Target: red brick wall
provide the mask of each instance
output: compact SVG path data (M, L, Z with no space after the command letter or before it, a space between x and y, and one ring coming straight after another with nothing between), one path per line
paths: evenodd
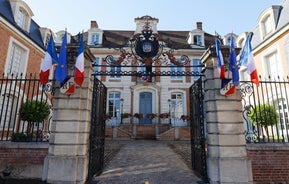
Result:
M48 149L46 148L32 148L34 149L28 148L4 148L0 149L0 165L9 165L20 164L18 165L25 164L33 165L36 164L40 164L38 165L44 164L44 159L48 153Z
M257 184L266 183L288 183L289 181L289 150L286 145L282 144L268 146L264 145L258 145L254 144L252 145L248 145L247 148L247 154L252 163L252 167L253 179L254 183L259 183ZM286 149L282 149L282 147L284 148Z
M190 127L181 127L183 128L179 128L179 139L184 140L190 140L191 139L190 134Z
M0 51L0 71L1 75L4 72L5 64L7 56L10 38L12 37L16 40L20 42L22 44L29 50L28 62L27 67L27 74L33 73L37 74L40 72L40 68L42 61L44 57L45 51L41 50L40 51L38 46L38 48L35 47L30 43L26 41L18 35L13 32L9 29L8 29L1 24L0 25Z

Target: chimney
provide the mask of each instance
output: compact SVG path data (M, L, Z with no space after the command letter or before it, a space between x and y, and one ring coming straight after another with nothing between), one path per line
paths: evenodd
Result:
M91 21L91 24L90 29L97 28L98 28L98 25L96 21Z
M196 22L196 28L200 30L202 30L202 22Z

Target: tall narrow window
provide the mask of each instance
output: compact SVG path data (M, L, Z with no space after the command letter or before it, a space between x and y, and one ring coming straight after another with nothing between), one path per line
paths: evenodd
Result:
M108 106L109 110L108 108L109 114L110 116L115 118L116 117L120 117L120 93L118 92L110 92L109 95L109 99L108 103L110 104L108 104L109 108Z
M263 26L263 35L265 36L271 32L272 30L272 25L270 17L271 18L270 16L266 16L268 17L264 18L263 22L262 20Z
M280 61L278 61L277 52L274 52L270 54L265 57L265 68L266 72L271 78L272 79L279 77L277 76L282 77L283 75L282 69L281 65L282 65Z
M98 72L99 70L99 65L98 67L99 63L99 58L98 57L96 58L95 59L93 63L94 67L93 65L94 71L94 72Z
M201 74L202 70L201 64L202 64L200 60L198 59L193 59L192 64L193 67L192 68L193 73L197 75L197 74ZM196 80L201 76L194 76L194 80Z
M171 68L170 66L171 72L172 76L171 74L171 79L182 79L183 77L184 76L180 75L183 71L183 67L181 66L176 66L175 64L171 63Z
M118 66L112 66L110 67L110 71L111 73L110 78L121 78L121 74L120 76L121 72L121 65L116 65Z
M0 115L1 113L0 122L0 128L11 128L13 127L15 123L16 111L16 102L15 97L8 94L2 94L0 97Z
M195 35L194 38L194 44L200 46L202 46L203 45L202 40L202 36L200 35Z
M12 43L12 46L10 48L10 54L7 62L6 73L7 74L17 74L24 73L24 71L25 65L24 67L25 50L16 44L14 43Z
M23 9L19 9L17 16L15 22L16 20L17 25L21 27L21 28L25 30L26 28L27 21L27 17L28 17L26 13Z
M181 93L172 93L171 96L171 114L172 118L180 118L184 113L183 96L183 94Z

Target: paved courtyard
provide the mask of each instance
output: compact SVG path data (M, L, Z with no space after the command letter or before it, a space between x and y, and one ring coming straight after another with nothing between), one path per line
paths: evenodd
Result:
M190 154L184 154L188 152L188 143L186 147L181 142L179 147L176 141L175 143L157 141L147 140L136 140L136 141L108 142L108 147L113 147L118 146L120 149L116 154L111 156L111 160L105 165L103 173L95 178L93 183L102 184L186 184L203 183L201 179L197 177L189 167L189 164L186 158ZM182 151L182 146L183 148L186 151Z

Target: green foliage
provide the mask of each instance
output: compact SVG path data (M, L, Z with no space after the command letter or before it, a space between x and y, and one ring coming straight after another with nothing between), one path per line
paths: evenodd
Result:
M278 122L279 116L274 106L269 104L260 104L253 108L252 107L248 115L249 119L252 121L253 125L259 125L265 127L271 126L277 124Z
M27 136L23 133L13 133L11 137L11 141L18 142L22 142L27 140Z
M24 121L31 122L41 122L47 118L50 113L50 109L49 105L46 102L33 100L31 101L27 101L24 103L22 105L20 109L20 119Z

